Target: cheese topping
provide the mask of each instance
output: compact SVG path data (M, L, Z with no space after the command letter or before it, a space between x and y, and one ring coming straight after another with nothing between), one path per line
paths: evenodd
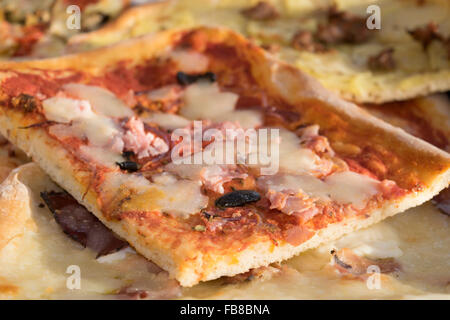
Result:
M68 98L55 96L55 97L50 98L43 101L43 109L47 120L57 122L68 123L74 119L91 116L92 112L90 103L85 100L79 100Z
M209 63L209 59L204 55L200 53L193 51L177 50L170 53L170 58L177 63L178 69L183 72L188 73L200 73L205 72L208 67Z
M43 106L45 115L48 120L65 123L72 122L71 128L74 136L79 137L86 137L93 146L103 146L111 141L114 136L119 133L114 121L104 116L99 115L93 112L90 103L85 100L78 100L62 97L53 97L43 101Z
M93 109L98 113L108 117L115 117L119 118L126 117L130 117L134 115L133 111L129 108L119 99L115 95L109 91L103 88L95 86L91 86L82 84L71 83L63 86L64 91L70 95L77 97L80 99L89 101Z
M366 176L353 172L341 172L332 174L323 181L311 175L292 175L284 174L272 176L263 176L259 178L257 182L259 187L267 191L274 191L292 195L301 194L305 194L312 198L319 199L326 202L333 201L342 204L352 204L355 208L360 209L364 208L368 200L379 191L379 182Z
M201 181L194 181L183 179L179 179L167 172L152 176L153 183L138 174L126 174L119 172L111 172L106 175L104 184L102 185L103 199L106 203L113 201L122 195L119 193L124 190L130 190L131 196L127 196L121 208L124 211L158 211L170 214L177 217L186 218L190 215L197 213L202 209L206 207L208 203L209 198L201 193Z
M234 110L239 97L237 94L229 92L221 92L217 84L215 83L199 82L189 86L184 93L184 99L185 105L180 109L180 114L188 119L195 120L208 119L216 122L233 121L237 121L244 128L253 128L262 124L262 118L261 113L253 110Z
M279 129L280 142L279 151L279 165L280 169L286 172L297 174L299 173L314 172L327 173L330 169L331 162L322 159L311 150L307 148L302 148L300 145L300 139L294 133L284 129Z
M151 113L151 114L141 119L145 122L151 123L155 123L157 124L161 127L168 130L174 130L174 129L186 127L190 125L191 121L185 118L178 115L166 113Z

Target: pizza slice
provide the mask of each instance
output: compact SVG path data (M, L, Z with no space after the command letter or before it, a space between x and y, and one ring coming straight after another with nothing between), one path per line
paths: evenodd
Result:
M95 30L116 16L128 6L130 0L89 0L85 1L69 0L44 0L40 1L26 0L5 0L0 3L0 58L5 58L27 57L40 58L60 55L64 53L67 40L72 36L79 33ZM72 19L77 12L79 16L79 27L68 28L68 22L72 23L77 20Z
M33 162L14 169L0 186L0 299L167 299L171 298L194 299L416 299L438 298L448 299L448 264L447 253L450 240L449 235L448 216L441 214L429 202L364 229L349 234L336 241L305 252L282 263L254 269L243 274L202 283L190 288L182 288L161 269L128 247L112 253L99 256L99 249L105 248L116 249L121 246L111 246L111 232L101 226L91 214L60 188ZM368 262L381 268L382 289L370 291L364 280L372 274L364 274L362 267ZM80 267L81 277L80 289L74 290L73 282L67 287L67 281L72 278L76 267ZM346 264L346 269L339 264L337 260ZM82 242L84 234L90 241ZM331 286L335 289L331 291L326 289Z
M163 32L95 51L53 59L29 62L2 62L0 131L26 152L62 187L106 225L143 255L166 270L184 286L191 286L199 282L236 274L289 257L427 201L449 184L450 158L447 153L384 122L327 91L314 80L297 69L274 59L239 35L224 29L199 28L191 30ZM252 132L270 134L269 138L259 137L256 150ZM235 143L243 145L243 149L231 148Z
M363 0L359 1L341 0L312 1L308 0L234 0L189 0L169 1L153 3L128 10L112 23L96 31L74 37L68 42L71 51L88 50L152 32L174 28L185 28L203 25L228 27L246 36L283 60L293 64L317 79L327 88L351 101L377 103L408 99L450 89L450 26L449 22L450 6L447 0L401 0L383 1Z

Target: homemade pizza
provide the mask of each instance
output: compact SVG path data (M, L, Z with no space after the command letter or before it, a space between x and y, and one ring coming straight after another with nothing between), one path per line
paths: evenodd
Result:
M367 112L327 91L313 79L299 70L275 59L255 45L229 30L217 28L200 28L189 30L163 32L95 51L40 61L0 63L1 83L0 132L26 153L64 190L46 190L42 195L43 200L69 235L87 246L89 237L70 230L70 224L60 214L66 206L78 202L95 215L95 228L105 225L115 233L112 248L119 249L128 243L138 252L165 270L183 286L190 287L199 282L242 273L280 261L425 202L448 186L450 178L450 157L447 153L372 116ZM335 260L347 266L352 253L334 251ZM251 132L266 133L271 137L256 145ZM98 254L110 253L111 248L97 248ZM197 142L199 128L205 129L205 135ZM231 148L236 142L245 148ZM269 161L251 162L255 158Z
M361 230L349 234L336 241L327 243L281 263L255 269L243 274L202 283L190 288L183 288L163 270L114 238L108 229L100 227L86 210L52 181L35 163L19 166L0 186L0 226L2 236L0 243L0 297L6 299L240 299L449 299L448 279L450 267L448 256L449 239L448 235L449 217L441 213L429 202ZM363 267L367 262L380 267L380 289L374 290L367 287L367 280L375 274L364 273ZM81 279L80 288L67 287L67 281L74 276L73 266L78 266ZM336 261L343 261L348 269L342 267ZM48 209L46 202L53 209L53 213ZM103 250L107 246L111 253ZM87 238L97 240L86 242Z
M10 0L1 0L0 5L0 58L4 59L24 57L47 57L60 55L64 53L67 39L78 33L95 30L117 15L128 6L130 0ZM68 28L67 24L74 24L80 22L72 28ZM75 14L79 14L79 18L75 19Z
M325 0L321 1L301 0L184 0L172 1L168 0L129 9L115 21L96 31L76 36L69 40L69 51L88 50L152 32L176 28L186 28L202 25L227 27L239 32L281 59L298 67L321 82L324 86L351 101L377 103L408 99L450 89L450 3L446 0L356 0Z

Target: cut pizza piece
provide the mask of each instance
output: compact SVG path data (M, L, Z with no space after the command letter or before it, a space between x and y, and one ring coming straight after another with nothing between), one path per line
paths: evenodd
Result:
M199 28L191 30L164 32L95 51L60 58L29 62L2 62L0 131L28 154L60 185L117 234L128 241L137 251L166 270L184 286L191 286L199 282L240 273L281 260L357 229L362 228L428 200L449 184L450 157L447 153L388 124L323 89L316 81L295 68L274 59L239 35L224 29ZM252 147L252 128L271 135L260 147L271 150L270 155ZM199 126L214 133L195 144ZM204 156L222 154L223 163ZM230 148L235 142L244 144L244 149ZM247 161L255 156L265 160L258 162ZM232 140L241 133L249 134L242 139ZM193 137L194 145L186 144Z
M239 32L276 55L318 79L325 87L352 101L377 103L408 99L450 89L450 3L446 0L393 0L389 1L377 0L324 0L320 1L302 0L234 0L186 0L172 1L168 0L130 9L112 23L96 31L74 37L68 42L72 51L88 50L152 32L174 28L185 28L203 25L227 27Z
M437 94L426 97L423 97L415 99L381 104L366 104L361 106L365 108L372 114L393 125L400 128L413 135L434 145L439 148L448 152L450 151L450 101L448 96L444 94Z
M0 2L0 58L23 57L41 58L60 55L64 53L66 41L75 34L95 30L117 15L128 6L130 0L43 0L39 1L29 0L5 0Z

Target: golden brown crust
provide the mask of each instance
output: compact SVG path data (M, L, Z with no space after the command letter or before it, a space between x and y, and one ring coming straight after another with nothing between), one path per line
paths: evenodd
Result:
M284 34L287 27L291 26L293 32L308 28L295 23L295 17L299 16L298 21L308 21L304 24L318 25L324 23L320 16L326 16L326 8L333 5L334 1L317 2L312 4L308 1L299 1L292 3L275 0L266 1L274 4L283 14L271 25L258 24L253 20L242 21L240 10L249 6L247 1L224 1L198 0L193 2L169 1L147 4L124 12L116 21L96 31L73 37L69 43L69 51L78 52L112 44L122 40L165 29L159 27L167 25L171 28L179 28L206 25L229 27L267 46L275 45L281 48L280 57L318 79L326 88L335 92L347 100L363 103L380 103L410 99L450 89L449 65L444 46L434 43L429 51L423 51L421 45L414 42L407 32L414 27L420 27L424 24L439 19L444 36L448 37L448 27L444 20L450 9L447 0L437 0L420 3L413 1L374 2L369 4L382 7L384 22L383 27L370 42L344 44L345 51L338 45L324 51L312 52L299 51L292 47ZM362 59L368 59L380 51L394 47L394 58L397 62L395 69L381 72L371 70ZM364 11L351 1L339 1L339 9L352 11L357 11L364 22L366 6L362 6ZM208 18L208 10L221 11L224 18L215 20ZM276 29L280 21L285 22L283 27ZM406 16L409 11L412 16L418 19L410 19ZM430 68L437 63L440 67Z
M316 233L308 240L297 246L282 242L276 246L267 234L257 233L240 241L230 242L225 237L223 242L216 242L198 232L187 230L178 220L166 218L147 212L140 213L124 212L120 221L107 219L98 201L99 194L88 186L94 173L88 170L71 154L39 127L24 130L18 128L35 123L36 119L23 113L18 109L8 108L4 104L0 110L0 127L3 134L25 151L56 181L119 235L125 238L143 255L165 268L185 286L190 286L200 281L213 279L223 275L231 275L246 271L251 268L282 260L307 249L351 231L371 224L429 199L448 185L450 174L450 155L371 116L353 104L344 101L324 89L313 79L295 68L275 60L240 36L225 29L200 28L191 32L179 32L171 31L127 42L110 48L66 57L32 62L0 63L0 70L13 70L28 73L33 72L38 74L63 69L97 76L121 61L132 61L131 65L135 65L159 54L186 37L200 37L209 43L223 45L235 48L237 55L248 63L251 75L257 80L257 86L286 108L293 108L301 113L305 120L320 124L331 142L352 143L362 147L381 147L377 154L388 168L387 176L409 191L406 197L383 202L380 207L371 212L368 218L357 217L332 224Z

